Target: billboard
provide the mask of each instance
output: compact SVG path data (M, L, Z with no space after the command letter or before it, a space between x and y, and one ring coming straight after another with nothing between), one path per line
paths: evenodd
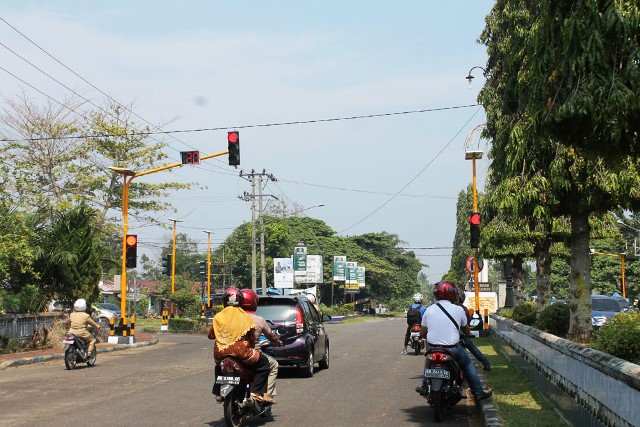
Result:
M365 267L361 267L359 265L356 269L356 280L359 286L359 288L364 288L365 286Z
M293 259L291 258L273 258L274 266L274 288L293 288L294 284Z
M346 256L333 256L333 281L345 281L346 277Z
M357 284L357 271L356 273L357 266L357 262L351 262L347 261L346 264L346 278L345 283L348 284L353 284L353 285Z
M295 246L293 256L293 270L295 276L305 276L307 268L307 246Z
M306 274L303 276L295 276L295 283L304 284L323 283L323 260L321 255L307 255L306 260Z

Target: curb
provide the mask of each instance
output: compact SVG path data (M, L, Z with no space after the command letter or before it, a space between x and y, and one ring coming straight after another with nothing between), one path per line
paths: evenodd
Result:
M498 413L493 401L493 397L489 398L481 401L475 404L480 406L484 420L484 427L504 427L498 415ZM485 383L483 374L481 372L481 368L475 360L474 360L477 370L478 375L482 381L483 387ZM469 389L466 390L470 393Z
M14 367L21 366L37 363L41 363L46 361L65 358L63 353L49 355L11 360L1 363L0 366L0 370L3 370L9 367L16 366ZM133 344L123 344L105 348L97 349L97 353L103 353L128 349L148 346L157 344L158 340L157 338L153 340L141 342Z

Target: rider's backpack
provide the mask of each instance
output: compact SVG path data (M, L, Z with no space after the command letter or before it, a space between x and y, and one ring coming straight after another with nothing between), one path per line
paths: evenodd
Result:
M410 326L414 324L419 324L421 323L421 319L422 317L420 311L420 306L416 307L412 306L410 306L407 312L407 324Z

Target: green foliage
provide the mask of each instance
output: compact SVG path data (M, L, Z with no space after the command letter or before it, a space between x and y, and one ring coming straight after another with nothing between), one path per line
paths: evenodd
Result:
M201 308L201 304L200 297L194 294L191 290L184 288L175 291L169 298L185 315L190 316L195 316L200 315Z
M323 314L327 314L333 317L338 316L348 316L354 314L354 304L352 303L341 305L335 305L331 307L328 307L323 304L320 305L321 311Z
M499 309L497 314L501 316L509 319L513 319L513 309L505 308Z
M569 331L570 311L569 305L567 304L556 303L545 307L540 313L535 325L537 328L554 335L561 337L566 337Z
M169 330L174 332L183 331L187 331L206 332L209 326L208 319L198 318L193 319L181 318L168 318L168 326Z
M522 323L526 325L533 325L536 320L536 306L535 302L529 301L523 301L513 307L512 313L512 317L511 317L514 321Z
M610 319L594 334L594 338L591 344L592 348L596 349L636 364L640 364L640 312L631 311L633 312L618 313Z

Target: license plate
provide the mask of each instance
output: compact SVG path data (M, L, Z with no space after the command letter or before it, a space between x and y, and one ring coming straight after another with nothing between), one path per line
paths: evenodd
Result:
M450 372L446 370L438 369L425 369L424 372L424 376L430 378L436 378L449 379L450 377Z
M226 385L236 385L240 384L240 379L242 379L238 376L219 376L215 379L217 384Z

